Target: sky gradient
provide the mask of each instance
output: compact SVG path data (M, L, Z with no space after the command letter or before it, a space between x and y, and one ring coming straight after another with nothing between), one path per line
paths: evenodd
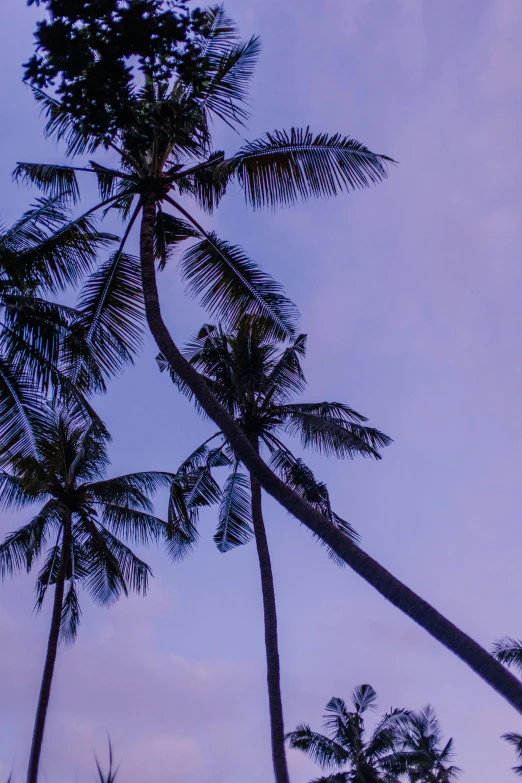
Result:
M485 646L504 634L522 637L519 584L522 531L521 286L522 71L520 67L521 0L302 0L299 4L262 0L231 0L226 6L246 37L260 33L264 47L252 91L253 116L244 137L253 138L268 130L310 125L312 131L343 132L400 161L387 182L367 191L271 213L249 213L240 194L231 193L210 223L220 235L238 244L282 282L302 312L302 329L309 334L305 399L346 401L395 440L380 463L309 460L320 479L327 480L335 510L361 532L363 548ZM260 589L254 544L222 556L212 542L215 512L202 516L200 547L185 563L173 567L159 551L147 554L155 575L148 598L123 600L110 610L97 609L83 596L83 622L74 648L60 648L42 763L46 782L92 781L94 750L103 758L109 733L126 783L266 783L271 777ZM454 736L463 783L511 783L514 756L499 734L522 729L522 719L472 672L346 568L338 570L304 529L267 499L265 507L279 609L282 680L287 730L304 721L318 728L325 703L334 695L348 698L353 686L368 681L378 691L380 707L435 705L447 736ZM111 474L141 469L173 469L211 430L155 369L155 349L149 339L141 358L96 404L113 434ZM47 634L49 605L39 617L32 616L34 576L23 576L0 587L0 782L12 771L23 779ZM19 0L4 0L0 8L0 60L4 76L0 166L2 223L13 221L35 195L9 181L16 160L63 161L63 151L42 138L42 121L20 78L38 11ZM165 314L175 339L183 343L207 316L184 296L174 263L159 280ZM293 783L304 783L320 772L300 754L289 752ZM216 127L216 146L233 151L242 141ZM4 514L0 530L7 533L20 521Z

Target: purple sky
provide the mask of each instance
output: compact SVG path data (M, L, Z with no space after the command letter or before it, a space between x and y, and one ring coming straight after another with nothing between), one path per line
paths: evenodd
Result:
M347 133L401 162L387 183L371 190L272 214L251 214L233 193L212 223L220 235L243 246L281 281L301 309L303 330L309 333L307 399L342 399L395 439L381 463L310 460L320 478L327 479L335 508L360 531L365 549L484 645L505 634L522 636L519 578L522 548L520 459L522 427L520 351L522 278L520 213L522 5L519 0L330 0L283 3L272 0L232 0L226 5L246 36L259 32L265 45L253 88L254 115L247 134L250 139L266 130L311 124L312 130ZM108 731L126 783L265 783L271 778L265 690L260 587L253 544L221 556L212 543L214 513L203 516L201 547L182 566L172 566L160 552L149 553L156 577L148 598L123 601L110 610L99 610L83 597L84 618L76 646L60 650L42 767L49 783L92 781L93 749L103 755ZM267 500L266 513L279 605L283 687L288 730L304 720L318 727L324 705L333 694L347 698L355 684L371 682L383 707L435 705L447 736L454 736L464 783L509 783L514 756L499 734L522 729L520 717L460 662L346 569L337 569L303 528ZM97 405L113 432L113 472L174 467L210 430L156 370L150 341L141 359ZM0 590L0 782L15 768L19 780L24 773L50 610L33 618L33 576L5 583ZM61 151L43 140L36 108L20 80L19 63L29 55L35 12L19 0L4 0L0 8L4 114L1 126L2 220L9 223L29 202L32 194L9 183L15 160L62 160ZM165 311L175 337L183 342L206 316L184 297L174 263L160 280ZM294 783L304 783L319 772L299 753L289 753ZM0 529L6 533L19 521L3 516ZM240 140L216 134L231 152Z

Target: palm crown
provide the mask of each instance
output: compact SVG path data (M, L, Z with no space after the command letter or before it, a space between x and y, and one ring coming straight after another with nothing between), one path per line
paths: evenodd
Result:
M245 313L264 316L276 337L293 336L297 311L276 282L247 257L242 249L205 230L183 203L188 199L211 214L233 181L239 184L252 207L275 206L314 196L331 196L340 191L367 186L386 178L389 158L372 152L359 143L342 135L315 134L307 130L276 131L246 144L231 157L213 149L209 125L214 117L237 128L249 117L245 101L260 47L258 37L241 42L234 25L220 5L203 11L203 23L192 41L199 53L199 67L194 70L175 69L160 76L148 72L144 86L135 88L126 120L110 133L93 133L75 119L64 102L46 95L35 85L35 93L49 116L48 132L65 140L70 155L108 148L119 157L119 167L114 168L92 161L85 167L60 166L26 163L18 164L14 177L31 181L49 195L67 192L73 202L79 195L77 172L86 170L96 176L102 201L92 209L117 209L128 222L119 250L88 284L98 291L98 313L124 337L127 330L131 335L135 319L126 289L135 287L136 265L121 263L131 229L143 210L143 220L154 222L154 254L161 269L172 251L188 241L191 246L181 256L180 269L189 292L198 298L211 314L232 327ZM116 355L124 347L119 343L110 346ZM165 203L173 212L164 212Z
M45 559L37 580L37 607L41 606L48 588L62 577L67 586L62 609L61 632L64 639L74 640L80 617L78 588L83 586L97 604L107 605L129 591L146 592L150 569L123 541L145 544L164 536L166 523L153 515L149 496L159 488L171 484L170 474L157 472L136 473L109 479L104 478L109 461L107 451L108 435L93 424L86 426L83 417L49 409L41 416L41 424L35 435L34 455L12 454L9 467L0 474L0 501L3 509L19 510L39 503L41 507L31 521L7 536L0 546L0 576L32 569L45 552Z
M369 710L375 709L377 696L373 688L366 684L354 689L351 698L353 709L349 710L343 699L334 696L327 705L324 720L325 734L315 732L307 725L301 725L287 735L290 747L302 750L325 770L331 770L331 773L313 783L396 783L397 779L389 769L389 764L394 760L399 749L401 732L408 721L408 713L404 710L396 709L385 715L370 732L366 728L364 715Z
M304 390L306 383L301 364L306 348L306 335L301 335L286 344L273 340L265 328L265 322L245 317L234 332L226 333L221 326L205 325L185 350L185 355L202 376L215 395L258 449L267 449L272 468L309 503L320 510L348 536L356 537L354 529L332 510L326 484L316 480L312 471L300 457L296 457L283 441L284 435L299 436L302 447L330 456L349 458L359 455L380 459L379 449L389 444L391 439L378 430L365 425L366 418L345 404L336 402L291 402L292 398ZM225 464L231 465L231 473L220 496L219 522L215 540L220 550L226 551L251 539L250 506L248 498L248 479L239 469L239 463L222 433L218 432L198 449L185 464L184 472L196 459L201 478L198 488L210 482L213 468ZM201 503L200 495L188 492L186 509L190 514L180 515L178 506L174 510L174 518L180 529L180 556L192 544L188 531L195 531L194 521ZM192 393L160 355L160 368L168 370L175 384L192 399ZM214 439L218 442L212 449L208 444Z
M450 763L454 754L453 739L449 739L445 744L443 743L441 726L432 707L428 706L417 713L410 713L408 722L401 734L401 746L396 760L395 769L403 772L408 783L451 783L460 777L461 770L456 766Z

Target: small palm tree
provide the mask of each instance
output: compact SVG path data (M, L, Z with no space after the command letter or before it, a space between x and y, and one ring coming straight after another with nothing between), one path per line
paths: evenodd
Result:
M367 729L364 716L367 711L375 709L377 696L373 688L366 684L355 688L351 698L353 710L349 710L345 702L337 697L332 698L326 706L324 721L325 734L312 731L308 725L301 725L287 735L289 745L304 752L323 769L328 771L327 775L316 780L312 783L398 783L396 776L389 769L390 763L396 761L400 746L401 731L408 722L409 713L401 709L396 709L384 715L377 723L370 733Z
M49 408L41 413L38 428L33 432L34 450L33 454L13 453L3 458L4 469L0 474L0 504L3 509L22 509L35 504L43 504L31 521L7 536L0 546L0 578L24 570L30 571L45 552L45 558L37 579L37 608L40 609L49 588L54 585L52 616L29 762L27 783L36 783L59 639L71 643L76 636L81 614L78 589L83 587L97 604L105 606L131 591L145 595L150 569L121 539L144 545L165 535L166 523L153 515L149 496L160 487L169 486L173 478L170 474L157 472L136 473L109 479L104 478L109 462L107 451L108 433L95 424L85 425L84 416Z
M494 643L492 653L499 662L509 667L516 669L520 674L522 671L522 641L506 636ZM521 763L513 767L513 771L518 775L522 777L522 735L516 733L510 732L502 735L502 738L512 745L515 749L518 759Z
M347 536L357 538L353 528L333 512L326 485L316 480L313 473L301 458L296 457L281 439L285 434L299 437L304 448L343 458L350 458L360 455L380 459L379 449L389 444L391 440L378 430L365 426L366 418L342 403L332 402L304 403L290 400L304 390L306 383L301 364L306 349L306 335L301 335L286 345L271 339L265 323L258 319L244 318L235 332L227 333L219 326L205 325L185 352L187 357L250 441L257 452L266 451L271 465L284 481L310 504L317 508ZM197 462L201 477L196 486L210 482L213 468L227 463L232 469L219 499L219 523L214 539L220 551L225 552L249 541L253 534L256 542L261 578L264 613L266 655L274 769L277 783L286 783L288 776L285 753L283 713L281 696L276 604L271 561L263 516L261 487L255 476L243 474L226 437L219 431L197 449L181 470L185 471ZM176 545L171 531L169 546L171 554L183 555L194 544L196 512L194 489L185 496L188 515L177 501L172 509L170 530L178 528L180 538ZM192 393L161 356L160 367L169 371L177 386L192 398ZM212 450L207 444L214 440L218 442Z
M413 712L409 714L409 718L402 728L400 739L400 749L395 760L390 763L390 768L396 772L403 773L408 783L452 783L457 780L461 773L459 768L449 763L454 755L453 741L451 737L446 744L442 745L442 732L440 724L432 707L429 705L418 713Z

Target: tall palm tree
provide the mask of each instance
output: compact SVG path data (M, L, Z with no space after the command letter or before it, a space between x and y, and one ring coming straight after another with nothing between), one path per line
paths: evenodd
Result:
M257 453L266 450L270 464L286 483L326 516L348 537L357 538L352 527L332 511L326 485L317 481L309 467L292 453L281 438L286 434L299 437L304 448L343 458L351 458L359 454L380 459L378 449L387 445L391 440L382 433L363 424L367 419L344 404L335 402L292 402L292 398L304 390L306 383L301 363L306 347L306 335L301 335L287 344L274 340L267 331L265 322L246 316L234 332L226 333L221 326L205 325L184 353L252 444ZM219 519L215 540L219 549L225 552L249 541L253 532L256 544L261 577L273 763L276 783L288 783L281 694L276 605L272 566L263 516L261 486L253 474L245 476L224 432L218 432L197 449L192 458L206 459L206 474L217 464L230 463L231 471L220 498ZM180 514L176 504L171 524L178 524L181 535L179 553L184 554L194 541L194 525ZM160 367L169 371L175 384L192 398L192 392L161 356ZM192 507L192 496L187 494L187 506ZM215 440L215 447L210 451L208 443Z
M377 696L373 688L366 684L355 687L351 699L354 708L350 711L343 700L337 697L332 698L327 705L323 723L325 734L312 731L309 725L303 724L287 735L289 745L304 752L328 773L312 783L398 783L398 779L389 768L390 762L395 761L400 751L400 738L403 727L408 724L409 713L401 709L396 709L384 715L377 723L370 733L367 729L364 716L367 711L375 709Z
M3 458L3 469L0 474L0 508L18 510L37 504L42 505L31 521L7 536L0 546L0 578L24 570L30 571L45 553L45 558L37 579L37 609L41 608L49 587L54 586L52 617L37 709L27 777L28 783L36 783L59 639L72 643L76 635L81 614L77 589L84 588L98 605L106 606L131 590L143 595L146 591L150 569L121 539L143 545L164 536L167 524L153 515L149 496L160 487L169 486L173 478L168 473L152 472L137 473L106 479L105 475L109 462L107 448L109 437L104 429L95 424L86 425L84 416L47 407L40 416L33 435L34 453L11 453Z
M96 27L95 16L100 4L88 3L88 25L83 17L62 26L68 3L46 0L58 29L74 35L74 43L88 48L85 62L76 56L79 48L66 57L72 42L66 35L48 36L49 25L38 27L40 55L30 63L26 75L49 118L47 133L65 140L69 156L108 149L120 162L115 166L93 162L83 167L19 163L15 177L33 182L50 195L67 192L74 201L78 196L77 171L92 172L97 178L102 201L91 210L116 208L128 222L120 249L88 284L92 302L96 298L95 323L101 321L119 337L103 357L121 363L121 351L129 353L126 334L137 335L131 305L136 299L134 280L139 272L148 326L165 360L192 390L204 410L226 435L237 456L265 489L379 592L463 660L522 713L522 685L475 642L367 554L272 471L176 345L164 321L160 306L155 268L166 264L170 251L187 240L192 243L181 259L182 274L190 290L218 318L232 327L244 313L263 316L270 323L274 336L293 336L295 311L277 284L238 248L207 231L185 205L187 197L210 213L217 206L231 183L237 183L244 191L247 202L255 208L275 206L367 186L385 179L390 158L375 154L354 140L342 135L312 134L309 129L278 130L246 144L229 158L211 147L210 120L216 118L238 128L247 118L245 99L259 49L259 40L238 41L236 29L219 5L200 14L198 29L179 58L165 52L163 35L153 35L143 53L143 30L131 17L124 48L107 46L107 36L122 15ZM137 220L141 219L139 264L121 264L125 244ZM113 80L104 86L102 100L85 102L85 88L96 94L102 58L108 58L107 74ZM145 86L138 86L124 60L136 54ZM110 3L109 7L124 6L132 18L134 3ZM42 90L54 81L58 86L54 98ZM162 3L157 0L150 6L152 22ZM162 50L156 58L155 41Z
M443 744L440 724L432 707L429 705L417 713L413 712L409 714L408 721L401 727L400 740L400 748L396 758L391 760L389 767L397 773L402 773L408 783L452 783L459 778L461 771L458 767L450 763L454 754L453 739L449 739L447 743Z

